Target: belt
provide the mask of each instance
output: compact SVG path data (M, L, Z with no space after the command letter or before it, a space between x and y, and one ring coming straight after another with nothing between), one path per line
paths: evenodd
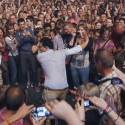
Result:
M54 91L63 91L67 89L68 89L68 87L61 89L52 89L48 87L45 86L44 89Z

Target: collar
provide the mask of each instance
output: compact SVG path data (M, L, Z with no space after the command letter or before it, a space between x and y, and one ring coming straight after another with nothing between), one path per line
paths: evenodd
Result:
M48 51L42 52L41 51L41 55L45 56L53 52L55 50L51 49L46 50Z
M116 77L116 72L114 71L113 70L110 74L104 77L100 80L97 81L102 82L103 80L110 79L114 77Z

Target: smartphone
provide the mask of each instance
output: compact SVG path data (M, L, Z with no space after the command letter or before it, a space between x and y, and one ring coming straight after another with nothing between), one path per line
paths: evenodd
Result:
M117 77L113 77L111 80L111 84L115 85L116 84L122 84L124 82L119 78Z
M89 102L89 100L84 100L84 106L86 107L90 105Z
M91 102L87 99L84 100L84 105L85 107L92 106L93 106L93 103Z
M31 113L35 120L37 121L43 117L46 116L50 116L52 114L43 106L39 107L35 107L37 108L33 109Z

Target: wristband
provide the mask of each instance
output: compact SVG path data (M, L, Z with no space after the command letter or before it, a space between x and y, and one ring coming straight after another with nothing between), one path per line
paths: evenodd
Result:
M107 104L106 108L103 110L105 113L106 111L110 106Z
M110 107L104 112L107 114L109 114L112 110L112 108Z
M113 120L113 124L114 123L118 120L119 116L119 114L115 120Z
M6 125L11 125L9 121L9 120L6 119L5 122L8 124Z

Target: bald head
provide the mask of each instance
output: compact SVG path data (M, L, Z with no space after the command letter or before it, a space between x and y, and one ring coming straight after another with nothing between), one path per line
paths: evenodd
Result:
M26 102L26 94L25 90L20 87L16 85L15 86L9 87L6 92L5 95L5 105L8 110L14 110L14 111L19 109L21 105L25 102Z

